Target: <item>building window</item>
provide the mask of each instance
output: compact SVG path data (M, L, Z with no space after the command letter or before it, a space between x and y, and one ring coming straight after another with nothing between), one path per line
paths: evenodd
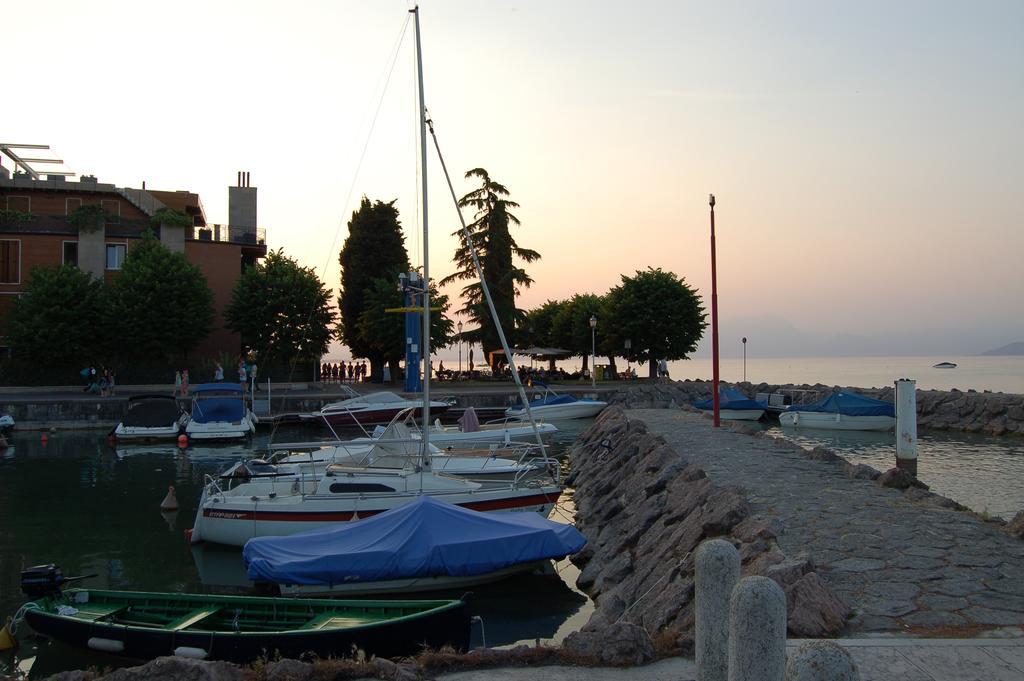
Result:
M17 240L0 240L0 283L5 284L20 284L20 250L21 242Z
M27 213L31 213L31 197L27 196L18 196L8 195L6 198L6 206L7 210L16 211Z
M63 244L63 252L62 263L69 266L78 267L78 242L70 241L65 241Z
M118 270L122 269L123 264L126 252L126 244L106 244L106 270Z
M116 216L120 216L120 202L117 200L101 200L101 207L106 211L112 215Z
M66 215L70 215L77 209L82 205L82 198L66 198Z

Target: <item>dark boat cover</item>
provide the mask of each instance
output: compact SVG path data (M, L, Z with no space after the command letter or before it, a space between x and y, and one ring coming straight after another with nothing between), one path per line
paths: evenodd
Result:
M767 410L767 404L749 398L737 389L729 387L720 387L719 394L720 400L719 409L742 410ZM709 410L713 409L713 398L695 403L696 408L704 410Z
M575 527L549 520L534 512L499 512L485 513L459 507L424 495L415 501L366 519L283 537L260 537L249 540L244 546L243 555L250 579L281 584L333 584L367 582L414 577L480 575L520 564L570 555L582 549L587 541Z
M155 395L153 396L142 396L129 398L128 410L122 422L124 427L167 427L174 424L182 414L176 398L169 396Z
M857 393L844 391L834 393L818 401L808 404L793 405L789 407L789 411L837 413L850 416L886 416L895 417L895 409L894 404L861 395Z

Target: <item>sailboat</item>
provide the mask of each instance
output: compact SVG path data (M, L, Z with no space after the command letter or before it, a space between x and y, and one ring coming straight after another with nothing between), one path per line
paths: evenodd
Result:
M318 470L285 476L254 476L232 486L218 477L207 476L190 537L192 543L204 541L241 546L254 537L291 534L374 515L412 502L425 494L467 509L486 511L531 511L547 517L562 493L557 466L549 469L550 479L516 476L509 480L482 482L439 472L433 467L430 444L431 428L430 372L424 370L421 437L409 442L415 445L413 454L391 450L374 454L372 464L342 463L327 464ZM420 124L420 148L423 236L423 281L429 284L426 135L428 125L439 153L437 138L428 119L424 97L420 25L418 7L410 10L415 20L416 54ZM528 401L513 362L512 354L499 321L474 248L473 255L483 290L523 402ZM423 286L423 356L430 363L430 285ZM541 452L546 450L527 403L526 412ZM441 162L454 200L454 189L441 156ZM387 446L375 441L373 448ZM465 222L459 210L460 220L465 231Z

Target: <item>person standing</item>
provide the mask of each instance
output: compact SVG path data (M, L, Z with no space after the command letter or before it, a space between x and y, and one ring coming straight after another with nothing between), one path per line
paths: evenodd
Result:
M189 372L187 368L182 371L182 395L187 397L189 394Z
M247 381L247 373L245 364L244 359L240 359L238 366L238 383L244 387Z
M182 387L182 374L180 370L175 372L174 389L173 396L177 397L183 393L181 393Z
M257 383L257 364L254 358L249 368L249 375L250 387L252 391L258 391L259 387Z
M215 362L214 381L219 383L224 381L224 373L223 366L219 362Z
M345 376L346 366L344 361L343 359L340 363L339 368L339 374L341 377L343 382Z

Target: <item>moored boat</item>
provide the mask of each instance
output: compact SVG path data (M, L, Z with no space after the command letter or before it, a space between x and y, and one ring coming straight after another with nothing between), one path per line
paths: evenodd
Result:
M352 391L355 396L325 405L318 411L299 415L300 419L308 421L317 420L326 422L331 425L364 427L388 424L401 412L412 408L414 417L421 417L423 404L422 400L409 400L389 391L382 391L359 395ZM430 413L436 415L448 410L448 402L430 401Z
M607 406L607 402L586 398L577 398L571 395L562 395L557 393L545 384L534 381L534 385L543 388L543 393L529 403L530 414L536 419L554 420L587 418L594 417ZM505 412L506 418L525 419L527 415L526 408L520 404L508 408Z
M291 595L378 594L458 588L489 582L538 567L544 561L563 558L581 550L587 541L573 526L552 521L533 513L481 513L425 496L413 502L362 521L284 537L263 537L247 541L243 553L250 580L277 584L282 593Z
M720 386L719 395L719 410L720 418L730 420L759 420L764 414L768 406L766 403L751 399L735 388ZM713 399L709 399L693 404L696 408L706 411L713 411Z
M192 410L185 432L190 439L203 440L228 440L249 437L255 432L255 417L246 404L244 389L239 383L208 383L194 386Z
M176 439L187 425L189 418L188 413L181 408L176 397L165 395L141 394L128 397L126 414L112 433L121 441Z
M808 404L792 405L779 415L780 426L788 427L837 430L892 430L895 426L895 406L891 403L867 397L854 392L838 391L815 402Z
M411 656L427 647L438 648L447 644L464 651L469 645L471 611L467 600L435 600L357 601L231 596L82 589L55 590L30 601L23 610L26 621L37 632L74 646L141 659L170 655L248 663L262 657L349 656L357 649L381 657Z
M933 368L940 369L950 369L957 368L957 364L952 362L944 361L933 365Z

